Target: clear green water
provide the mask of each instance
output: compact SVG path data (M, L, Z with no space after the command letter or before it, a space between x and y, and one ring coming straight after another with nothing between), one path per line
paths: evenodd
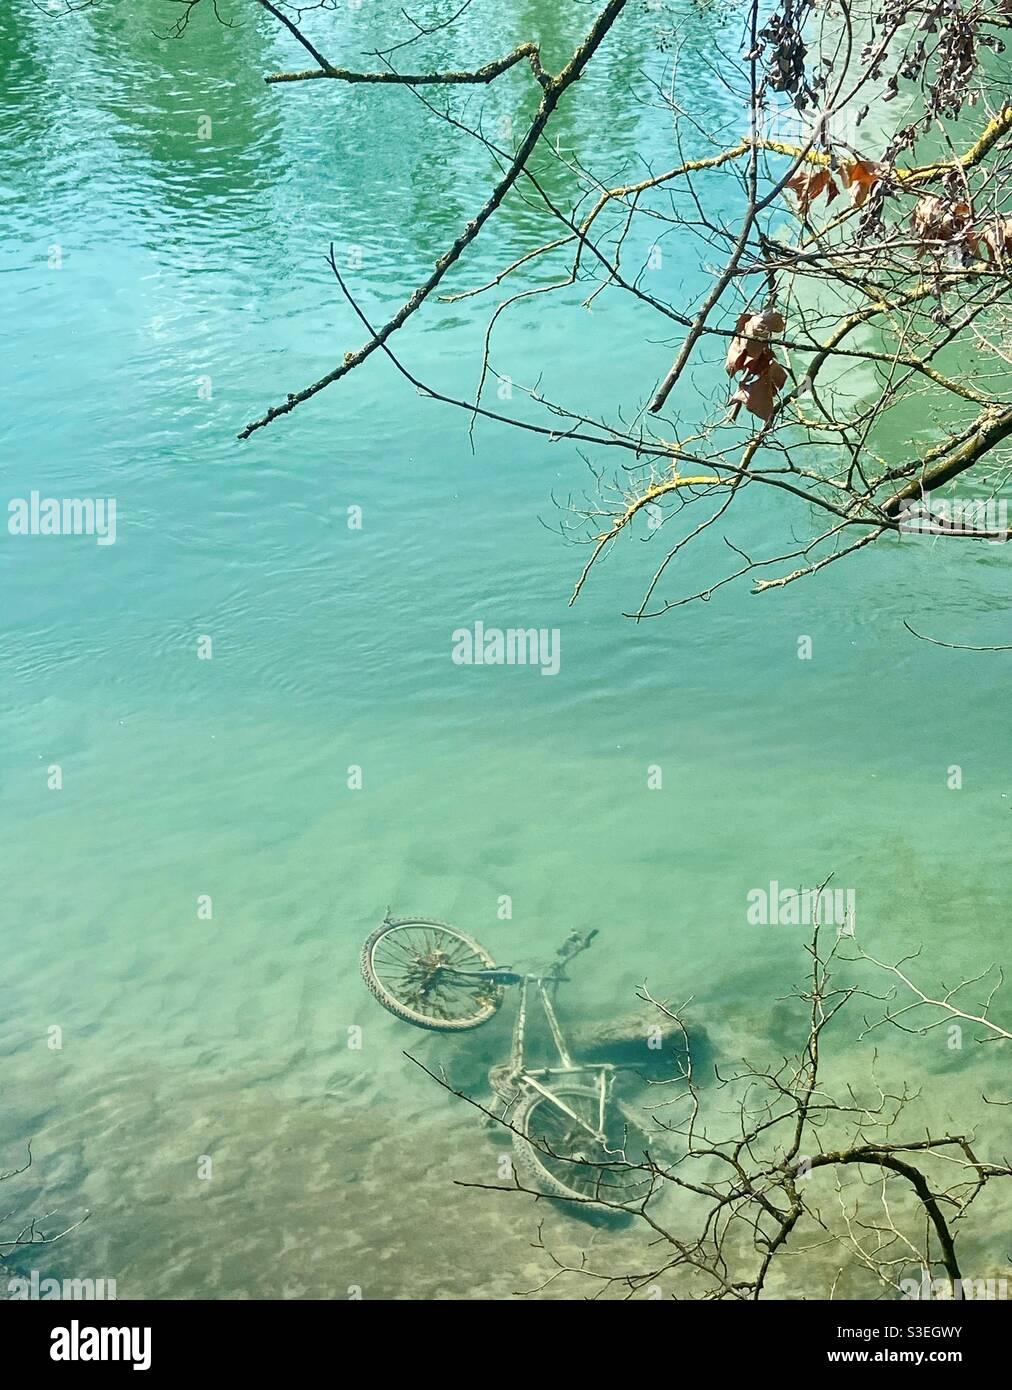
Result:
M404 1058L403 1048L469 1079L505 1045L501 1025L463 1044L415 1035L374 1006L358 979L358 946L388 905L458 921L505 960L539 954L576 926L602 930L570 988L570 1016L626 1011L638 983L685 998L718 1059L790 1046L790 1009L776 1001L806 968L801 930L746 926L745 893L756 885L834 882L857 891L859 936L875 955L922 945L926 986L1006 957L1009 821L1008 656L949 652L913 641L901 620L955 640L993 642L1007 602L1006 554L995 547L890 546L762 599L733 591L640 627L622 619L646 577L639 541L603 566L575 609L565 603L584 556L539 524L588 479L575 448L480 424L471 452L465 416L419 398L379 359L245 445L234 434L264 406L326 371L362 337L323 260L328 242L363 253L350 278L374 319L400 301L482 199L494 165L402 91L264 87L262 73L300 60L259 18L228 32L202 20L180 44L152 35L163 5L146 0L52 24L25 2L0 14L3 145L2 250L5 495L116 496L118 541L3 537L2 958L0 1165L13 1165L31 1135L36 1159L18 1200L90 1222L46 1255L45 1270L117 1278L120 1296L235 1296L498 1297L531 1285L543 1267L529 1245L541 1210L454 1187L453 1178L492 1181L502 1147ZM534 351L553 391L603 411L644 395L671 359L664 328L605 295L589 318L575 294L550 317L535 297L502 321L496 365L527 380ZM557 120L560 142L611 179L630 176L632 145L670 156L670 126L631 91L629 68L661 71L650 13L630 13ZM999 1052L949 1051L933 1039L880 1038L888 1073L925 1087L925 1114L940 1123L1003 1082ZM428 305L399 339L408 364L452 391L471 390L485 317L480 305ZM453 628L484 622L561 628L562 672L551 680L523 668L460 669L449 660ZM479 4L466 29L471 56L490 57L534 33L556 63L582 33L587 10L532 0L508 8ZM453 289L479 283L550 232L535 208L515 197L454 273ZM324 20L332 52L350 63L394 34L396 7L374 3ZM531 101L521 73L467 98L467 115L491 122ZM695 110L737 139L740 113L702 68L692 77ZM836 1033L836 1074L860 1082L871 1060L856 1019ZM705 283L693 247L667 239L663 274L690 293ZM761 501L733 537L747 548L783 521L774 502ZM710 45L713 16L687 8L691 44ZM559 1248L587 1235L550 1215ZM679 588L705 581L690 550ZM467 51L446 41L429 52L453 62ZM498 895L513 896L513 921L497 920ZM646 789L650 764L663 767L663 791ZM200 894L213 896L213 921L197 919ZM60 763L63 791L47 789L47 767ZM213 661L196 659L201 634L213 637ZM799 635L812 636L813 660L797 660ZM348 765L362 766L364 788L348 790ZM199 1156L213 1156L214 1179L198 1180ZM963 767L962 791L945 784L952 763Z

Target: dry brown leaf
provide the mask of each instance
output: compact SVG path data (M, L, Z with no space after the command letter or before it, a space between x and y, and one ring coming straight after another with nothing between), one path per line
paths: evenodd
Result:
M852 206L861 207L877 183L881 181L886 172L885 166L873 162L856 159L840 165L840 178L845 188L849 189Z
M977 239L969 227L972 210L966 201L950 203L934 195L926 195L917 202L912 213L912 224L915 235L924 242L937 241L950 242L961 239L976 247ZM921 247L917 255L923 254L926 247Z
M731 419L735 419L742 404L754 415L766 422L772 418L776 397L788 378L784 368L770 355L761 372L744 376L731 399L732 406Z
M1002 261L1007 257L1012 256L1012 218L1000 219L989 227L980 235L979 242L983 243L988 259L992 261Z
M827 206L839 193L839 188L828 167L820 166L798 170L785 185L797 196L800 214L805 218L813 201L825 191Z
M735 334L729 347L725 364L728 375L735 375L742 371L754 372L762 369L756 365L765 355L772 361L772 355L763 344L772 334L782 332L785 327L785 320L777 311L768 308L757 314L745 312L740 315L735 326Z
M783 317L772 305L757 313L743 312L738 318L726 361L728 375L742 375L731 401L730 419L736 419L742 405L754 415L768 423L773 414L776 396L787 379L785 368L777 361L769 344L770 337L783 332L786 325Z
M787 379L787 373L779 363L772 360L766 371L758 375L743 378L731 400L733 405L732 418L737 415L737 407L743 405L754 415L766 422L771 419L775 403L775 397Z

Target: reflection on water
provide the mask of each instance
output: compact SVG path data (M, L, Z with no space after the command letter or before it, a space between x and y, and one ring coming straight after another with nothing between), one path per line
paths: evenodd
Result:
M713 1061L792 1044L796 1016L778 1000L806 966L798 930L747 925L747 892L758 885L834 883L856 892L861 939L885 957L923 941L924 983L971 973L1001 954L1009 796L1002 660L927 648L905 636L902 619L960 633L1003 603L1002 555L903 543L771 598L731 595L637 629L616 616L640 590L642 555L618 554L572 611L565 602L582 558L538 523L588 476L575 450L481 424L471 453L464 418L419 398L380 360L243 446L233 436L252 414L331 367L362 336L323 259L331 241L370 314L379 318L412 289L485 194L495 161L403 92L265 87L261 75L295 59L261 18L224 31L200 18L178 43L153 35L155 0L53 23L24 6L0 14L4 58L3 365L10 391L3 446L8 493L117 497L118 543L6 539L0 550L5 619L2 820L5 939L0 1038L4 1067L1 1167L34 1135L36 1160L19 1197L89 1223L50 1253L52 1268L118 1278L120 1296L507 1296L544 1278L529 1238L541 1213L452 1184L491 1177L503 1144L403 1057L405 1049L470 1081L503 1053L502 1028L453 1044L416 1035L374 1007L357 978L357 948L388 905L457 920L504 960L540 953L573 927L601 929L566 996L573 1023L628 1010L642 981L692 1003ZM535 342L553 391L603 411L644 394L669 347L621 302L600 298L589 318L576 291L555 316L528 300L504 316L495 345L499 366L525 380ZM627 175L633 145L671 161L669 118L640 102L629 71L661 63L647 12L631 17L559 115L559 144L609 178ZM926 1087L925 1114L943 1120L998 1081L996 1055L897 1037L880 1066ZM431 303L401 336L409 364L451 390L471 391L487 309ZM535 32L557 58L580 31L584 11L532 1L509 12L477 6L464 39L433 38L434 58L489 57ZM562 671L550 682L523 668L457 668L450 659L452 629L478 621L562 629ZM480 283L548 234L536 206L516 196L455 272L453 289ZM400 34L394 6L326 16L334 53L355 57ZM534 98L521 74L459 98L470 121L520 120ZM710 129L733 128L739 113L703 64L692 80ZM840 1078L866 1078L871 1046L853 1025L834 1039ZM664 271L690 295L707 281L681 248L667 246ZM547 1214L560 1250L603 1240ZM736 542L763 537L778 503L763 501ZM567 177L546 160L547 190L565 203ZM963 790L947 790L949 765L963 767ZM800 634L812 636L813 660L797 661ZM51 764L62 766L63 791L46 788ZM687 11L705 49L707 18Z

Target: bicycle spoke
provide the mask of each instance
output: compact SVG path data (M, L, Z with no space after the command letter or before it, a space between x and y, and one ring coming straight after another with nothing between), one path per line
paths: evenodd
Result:
M489 968L491 962L471 943L450 928L427 923L406 923L392 926L375 944L371 958L372 968L385 987L400 1001L415 1012L440 1021L464 1022L479 1018L498 1003L497 992L502 988L473 973Z
M621 1151L596 1138L598 1118L598 1097L591 1095L576 1095L569 1093L558 1097L585 1122L591 1133L548 1100L539 1103L532 1113L529 1134L538 1151L538 1161L562 1185L584 1197L620 1204L630 1204L646 1195L650 1181L634 1167L624 1167Z

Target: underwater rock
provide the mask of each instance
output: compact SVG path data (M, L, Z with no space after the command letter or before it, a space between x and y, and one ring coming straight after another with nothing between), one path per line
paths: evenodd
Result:
M646 1066L670 1065L671 1061L685 1056L685 1037L679 1025L652 1006L646 1006L617 1017L587 1021L567 1026L566 1031L574 1057L594 1061L636 1062ZM697 1025L690 1030L690 1038L695 1061L706 1046L705 1034Z

